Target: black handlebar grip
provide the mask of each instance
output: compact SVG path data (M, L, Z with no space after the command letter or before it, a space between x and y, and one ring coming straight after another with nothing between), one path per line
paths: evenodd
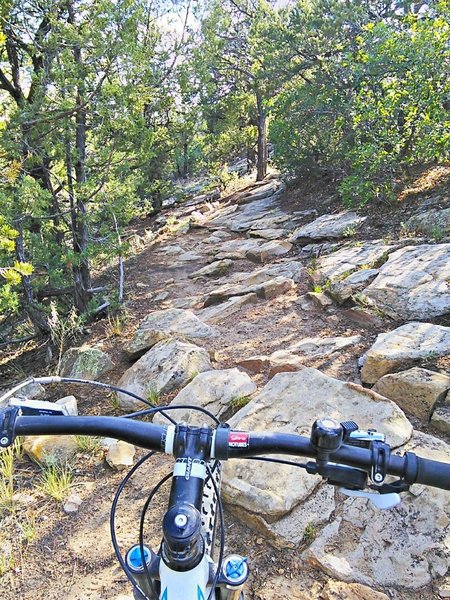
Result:
M450 490L450 464L423 458L417 456L417 474L416 483L432 486L447 490Z

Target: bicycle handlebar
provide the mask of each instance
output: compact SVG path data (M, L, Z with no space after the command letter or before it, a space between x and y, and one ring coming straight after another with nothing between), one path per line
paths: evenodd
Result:
M147 449L159 452L173 453L175 432L175 426L167 427L121 417L77 416L27 416L15 415L12 427L14 436L21 435L99 435L117 438ZM211 446L209 459L218 459L254 457L265 454L280 454L304 457L317 458L318 452L309 438L294 434L233 431L226 427L220 427L211 434ZM407 484L418 483L450 491L450 464L419 457L410 451L402 455L390 455L385 473L401 477ZM329 459L331 463L361 469L369 473L375 464L372 450L342 443L339 449L331 453ZM0 445L8 445L12 440L6 444L3 437Z

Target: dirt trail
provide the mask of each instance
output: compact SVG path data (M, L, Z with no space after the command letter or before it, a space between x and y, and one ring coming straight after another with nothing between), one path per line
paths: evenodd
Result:
M124 575L114 558L109 535L109 511L114 494L123 475L110 471L99 456L81 456L75 474L75 489L83 499L79 513L66 516L60 505L40 497L36 499L35 513L37 536L23 551L15 568L0 579L2 599L45 600L124 600L129 597L129 588ZM308 279L302 276L299 284L289 292L271 300L244 306L239 313L216 325L220 335L199 344L210 350L215 369L231 368L241 359L257 354L269 354L303 338L315 336L362 335L360 344L307 364L340 379L359 382L357 359L387 325L382 319L378 325L362 328L346 316L345 311L335 306L305 312L296 302L300 295L310 290ZM208 263L205 240L213 232L203 228L177 234L167 233L159 237L157 242L141 249L126 261L127 287L127 321L119 336L112 336L106 319L93 324L83 342L98 345L110 355L117 367L104 379L115 384L129 364L121 350L140 321L151 311L171 307L189 308L195 311L202 309L205 294L220 285L236 272L252 272L262 267L246 259L236 260L226 276L210 281L192 279L187 276ZM227 512L226 523L226 550L250 556L252 570L247 597L252 600L279 598L281 589L291 598L306 599L335 598L321 594L328 577L303 565L299 550L275 550L253 531L248 529ZM122 549L137 540L138 515L149 491L160 478L170 470L170 462L162 457L154 457L136 476L122 501L117 529ZM114 407L107 397L91 390L62 388L50 391L54 397L74 393L79 399L80 413L114 414ZM149 519L146 531L153 532L152 543L157 545L159 537L158 527L164 504L161 493ZM25 490L31 490L38 476L38 469L24 460L19 477ZM391 598L415 600L437 598L430 588L416 594L397 590L385 590ZM167 246L181 246L184 252L198 253L203 259L180 262L183 253L175 256L167 253ZM281 205L286 212L308 208L308 202L288 201L286 194ZM260 390L267 381L267 374L251 375ZM33 352L16 361L25 372ZM295 247L282 260L298 260ZM150 221L139 225L140 234L150 225ZM231 239L246 238L246 234L232 234ZM0 531L0 547L7 542ZM102 280L111 279L112 275L104 274ZM9 365L5 363L2 368L6 373Z

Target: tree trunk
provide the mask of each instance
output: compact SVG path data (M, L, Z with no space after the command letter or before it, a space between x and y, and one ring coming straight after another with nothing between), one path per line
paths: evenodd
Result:
M261 95L257 92L256 96L257 104L257 127L258 131L257 148L257 175L256 180L259 181L263 180L266 176L267 172L268 150L267 141L267 129L266 116Z
M87 312L90 295L91 281L89 261L86 254L88 246L89 236L87 221L87 208L82 196L80 189L86 181L86 109L84 105L85 95L83 69L81 50L79 46L75 45L73 51L74 58L78 68L79 81L77 89L76 105L80 107L75 113L75 147L77 155L75 166L75 177L78 189L76 194L73 179L70 140L66 138L66 164L68 179L69 194L71 206L72 225L73 247L75 252L79 257L76 264L72 265L74 281L74 304L79 313ZM69 23L75 24L75 17L73 3L69 0L68 5Z

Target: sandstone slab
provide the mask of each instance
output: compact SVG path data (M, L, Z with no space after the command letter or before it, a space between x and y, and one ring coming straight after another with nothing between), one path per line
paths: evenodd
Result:
M450 312L450 244L438 244L434 245L408 246L391 253L385 264L381 266L379 275L365 290L365 294L376 303L379 308L393 318L406 320L419 319L429 319Z
M395 247L376 241L372 241L359 245L350 245L329 254L318 259L317 268L317 273L321 282L328 280L342 279L364 266L374 268L386 260L389 254Z
M363 366L361 372L362 381L371 384L376 383L383 375L400 370L407 367L412 363L433 357L438 357L450 354L450 328L429 323L410 322L392 331L378 335L374 345L368 350L363 358Z
M85 345L80 347L67 350L63 355L60 368L60 374L65 377L69 377L95 380L114 368L114 366L108 355L97 348L93 348Z
M283 241L278 241L274 240L263 244L257 249L251 250L246 253L246 258L254 262L261 263L266 261L272 258L282 256L286 254L291 250L292 246L291 242Z
M379 269L362 269L351 274L347 277L341 280L333 281L330 287L330 293L335 301L339 304L343 304L347 300L352 297L355 293L361 291L371 283L379 273Z
M303 556L334 578L349 582L357 582L370 586L392 586L402 589L418 589L431 583L433 579L444 576L450 564L450 551L448 541L450 529L450 500L448 492L434 488L414 485L409 493L402 494L402 504L394 510L377 511L363 498L353 498L345 500L340 515L327 525ZM414 451L420 456L446 462L450 459L450 447L437 438L416 432L404 450Z
M233 265L233 261L229 259L222 259L224 260L215 261L204 267L188 275L188 277L193 279L205 277L216 277L225 275L232 266Z
M158 343L138 360L134 365L127 370L118 382L118 386L144 398L153 393L165 393L184 386L197 374L212 369L208 352L204 349L193 344L179 340L168 339ZM144 408L144 404L138 400L119 392L117 396L120 407L124 410L138 410Z
M192 311L176 308L171 308L165 310L155 311L149 314L140 324L132 339L125 345L124 350L130 359L135 359L141 356L149 349L162 340L178 336L191 340L211 338L216 334L215 330L203 322Z
M363 428L373 428L386 433L389 443L395 447L403 443L411 437L412 427L402 411L392 402L357 385L336 380L321 373L315 369L305 367L298 372L277 374L254 399L229 420L233 429L288 432L308 435L315 419L321 416L328 416L341 420L353 419ZM253 465L245 461L230 461L224 467L224 496L228 503L258 514L268 522L277 520L308 498L321 481L301 470L293 479L291 467L263 462L256 470Z
M392 400L407 413L414 415L426 421L428 420L436 404L444 399L450 386L450 377L446 375L417 367L397 373L384 375L375 385L373 390L382 395Z
M219 418L232 408L233 401L253 394L256 390L256 386L247 374L240 371L236 368L230 369L206 371L196 376L186 387L181 390L170 404L171 408L178 405L192 405L204 408ZM181 409L176 411L171 411L171 416L177 420L200 426L205 422L209 423L208 416L192 409ZM162 416L156 415L153 422L166 424L167 422Z
M214 290L206 296L204 304L205 308L225 301L234 296L242 296L255 293L258 298L266 299L270 299L283 294L295 287L295 282L289 278L281 276L266 280L261 283L250 285L241 284L233 285L225 285Z
M307 244L315 240L349 237L360 227L367 217L362 217L351 211L345 211L337 214L326 214L316 219L310 223L299 228L293 232L289 240L295 243Z
M271 228L273 229L256 229L249 232L250 237L260 238L268 240L277 240L281 239L287 235L287 230L285 229Z
M226 301L220 304L211 306L201 310L198 314L199 318L204 322L210 325L220 323L232 315L240 311L243 306L258 302L258 296L254 293L250 293L242 296L231 297Z
M418 232L437 237L442 237L450 234L450 208L434 208L411 217L405 224L406 228L411 231Z

